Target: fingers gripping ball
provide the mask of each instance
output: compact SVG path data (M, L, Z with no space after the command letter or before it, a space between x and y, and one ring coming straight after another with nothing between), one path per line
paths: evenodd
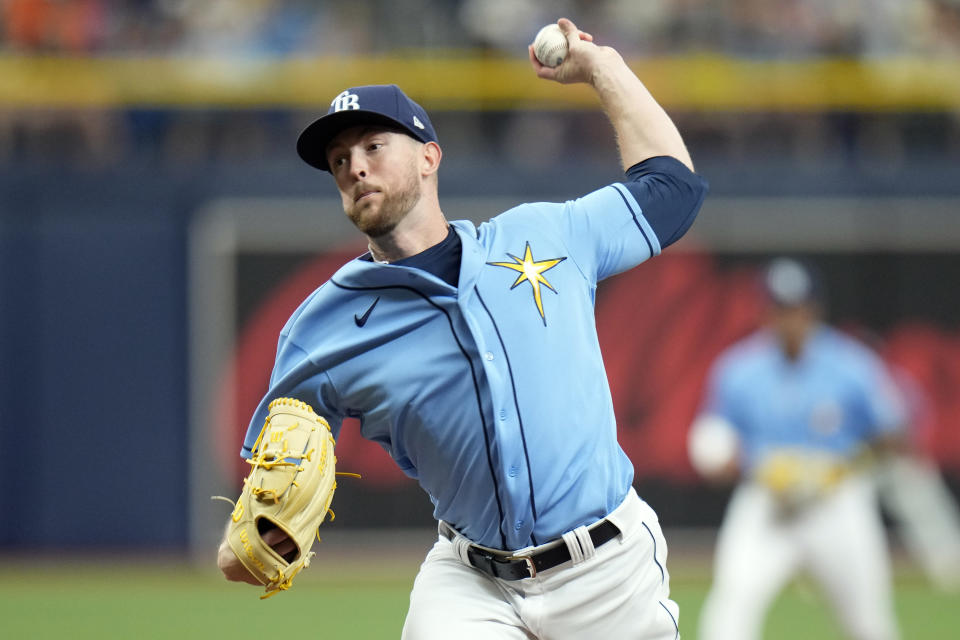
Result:
M540 63L548 67L556 67L560 65L566 57L568 50L568 41L558 25L554 23L543 27L537 34L534 40L533 45L534 54Z
M232 513L227 535L229 545L248 571L267 588L263 598L289 588L295 575L308 565L313 554L311 548L319 527L327 515L336 485L334 447L335 443L326 420L316 414L308 404L291 398L278 398L270 403L268 416L253 448L253 455L247 462L253 467L244 481L244 487ZM277 527L291 539L297 548L282 556L265 542L262 535Z

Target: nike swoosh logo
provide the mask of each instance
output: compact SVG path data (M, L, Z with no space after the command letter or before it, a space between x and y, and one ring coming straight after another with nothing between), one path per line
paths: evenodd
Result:
M355 313L354 319L357 327L363 327L366 323L374 308L378 303L380 299L379 295L371 305L362 316L357 316Z

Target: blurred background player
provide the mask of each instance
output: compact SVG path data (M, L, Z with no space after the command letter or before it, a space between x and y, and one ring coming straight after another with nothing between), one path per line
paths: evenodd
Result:
M724 351L711 368L703 411L691 428L689 443L692 463L711 481L738 481L718 534L713 582L700 618L700 640L752 640L760 637L766 611L783 586L803 569L823 588L846 635L857 640L887 640L899 637L892 607L891 570L882 520L876 504L875 487L866 462L874 453L899 448L907 415L902 398L880 358L863 345L822 322L823 288L815 271L797 261L779 257L763 273L763 287L769 301L768 325Z

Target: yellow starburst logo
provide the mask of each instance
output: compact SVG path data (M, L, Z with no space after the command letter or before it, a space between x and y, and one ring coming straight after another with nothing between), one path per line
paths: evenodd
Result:
M506 253L515 262L488 262L489 265L503 267L516 271L520 274L512 285L511 290L515 288L523 282L529 282L532 288L535 303L545 326L546 320L542 301L541 284L545 286L556 294L556 290L542 274L566 259L565 257L536 261L533 257L529 242L527 242L522 259L512 254Z

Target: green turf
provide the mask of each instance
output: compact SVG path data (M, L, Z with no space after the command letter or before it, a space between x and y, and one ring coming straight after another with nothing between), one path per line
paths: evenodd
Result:
M372 565L358 568L343 567L325 575L313 567L298 578L293 589L261 602L254 587L225 583L212 571L200 571L176 564L163 565L153 561L101 567L85 563L35 569L18 561L0 568L0 638L55 639L64 638L201 639L270 636L308 631L308 636L336 639L398 638L415 567ZM897 578L896 603L904 640L945 640L958 637L960 626L960 597L934 592L919 577L908 575ZM775 640L829 640L842 638L821 597L811 588L802 584L788 587L770 612L764 637ZM698 611L707 589L706 574L686 571L673 577L673 597L681 606L681 633L686 640L694 640Z
M934 589L919 576L911 572L903 572L897 579L895 591L895 608L903 640L953 640L960 636L960 594L950 594ZM764 637L771 640L841 640L845 638L833 617L829 604L811 584L801 580L788 586L774 604L767 616ZM695 640L699 611L708 589L707 575L685 576L672 578L672 595L681 607L680 634L687 640Z
M295 629L313 629L317 638L398 638L406 608L412 575L368 574L361 579L342 578L336 582L299 577L294 589L262 601L257 597L263 591L246 585L225 583L217 575L181 567L158 567L152 564L143 567L117 566L106 569L74 564L59 571L47 570L34 575L21 568L0 571L0 638L129 638L137 640L181 638L207 639L243 637L279 637Z

